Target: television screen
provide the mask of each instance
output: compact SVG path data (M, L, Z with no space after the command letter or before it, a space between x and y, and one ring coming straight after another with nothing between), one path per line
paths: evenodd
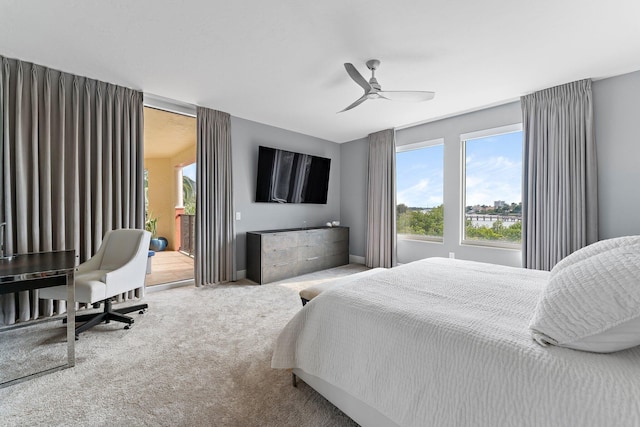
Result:
M255 202L326 204L328 188L331 159L260 146L259 151L256 192Z

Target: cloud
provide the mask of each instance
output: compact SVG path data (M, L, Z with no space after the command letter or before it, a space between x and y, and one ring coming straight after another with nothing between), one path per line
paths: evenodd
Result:
M465 203L467 206L478 205L492 205L495 200L503 200L509 203L521 201L522 169L520 161L501 156L494 156L474 161L467 161L466 170L466 198Z
M442 194L442 186L435 183L431 180L426 178L420 180L415 184L407 188L397 191L397 203L400 204L402 203L408 206L415 207L434 207L442 204L443 197Z

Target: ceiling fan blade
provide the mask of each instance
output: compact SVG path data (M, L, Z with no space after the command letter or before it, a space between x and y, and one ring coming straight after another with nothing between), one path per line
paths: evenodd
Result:
M377 91L378 95L383 98L390 100L397 101L416 102L420 102L430 100L434 98L435 94L434 92L424 91Z
M359 105L363 102L369 98L365 95L364 95L344 109L338 112L339 113L349 110Z
M368 82L357 70L351 63L344 63L344 67L351 78L360 86L364 89L365 93L369 92L372 88Z

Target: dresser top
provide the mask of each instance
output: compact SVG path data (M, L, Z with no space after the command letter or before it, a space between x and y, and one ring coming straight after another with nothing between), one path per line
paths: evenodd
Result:
M267 234L276 233L293 232L306 231L319 230L342 229L349 228L344 226L334 226L330 227L326 226L320 227L293 228L285 229L276 229L270 230L250 231L246 233L259 234Z

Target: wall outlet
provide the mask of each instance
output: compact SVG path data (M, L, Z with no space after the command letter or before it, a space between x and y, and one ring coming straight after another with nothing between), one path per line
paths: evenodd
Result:
M453 252L449 252L449 258L454 259L455 257L455 253Z
M241 221L241 212L236 212L235 217L235 219L239 221L240 219Z

